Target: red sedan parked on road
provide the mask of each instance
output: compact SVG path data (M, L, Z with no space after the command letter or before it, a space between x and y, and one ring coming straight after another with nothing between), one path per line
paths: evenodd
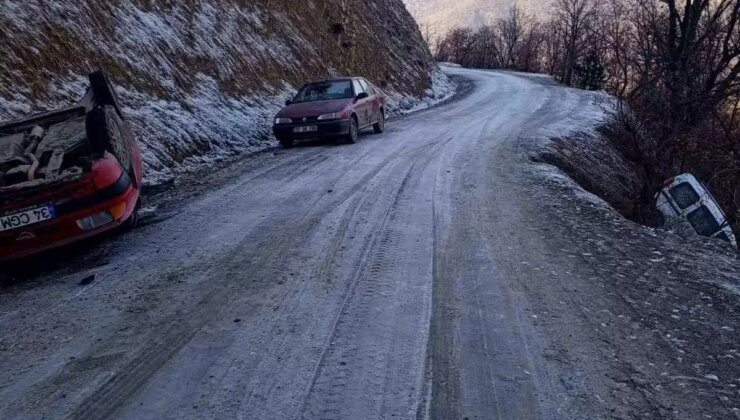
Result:
M292 147L296 140L324 137L333 137L342 138L351 143L357 142L359 131L372 127L376 133L382 133L385 126L386 99L379 89L363 78L354 77L328 80L308 83L301 88L293 100L286 102L286 106L276 116L273 131L276 137L285 148Z
M115 93L105 74L100 71L89 75L91 85L82 101L74 107L36 115L20 120L0 124L0 262L31 255L107 231L117 227L135 225L140 201L140 191L143 171L140 151L118 103Z

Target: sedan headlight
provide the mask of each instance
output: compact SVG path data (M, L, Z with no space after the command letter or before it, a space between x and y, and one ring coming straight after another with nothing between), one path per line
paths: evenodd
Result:
M341 114L339 113L331 113L327 114L319 115L318 120L330 120L339 119L341 118Z
M275 120L275 124L288 124L292 122L293 121L289 118L276 118Z

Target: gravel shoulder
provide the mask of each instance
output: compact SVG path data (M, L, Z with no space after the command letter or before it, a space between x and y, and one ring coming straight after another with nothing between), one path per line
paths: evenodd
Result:
M442 294L438 301L451 302L451 296L464 296L468 288L472 303L460 304L456 310L469 313L473 301L480 309L493 304L496 321L491 320L489 349L484 352L493 359L485 365L496 366L503 354L519 358L528 353L528 363L519 362L520 370L507 374L490 373L488 379L502 389L502 401L508 402L506 388L521 395L523 383L532 382L527 387L539 405L538 415L544 418L735 418L740 404L738 354L740 260L734 250L719 242L697 238L688 242L670 233L639 226L625 219L605 203L583 190L552 166L526 163L515 168L490 167L489 178L509 186L481 195L490 215L487 223L471 222L475 226L493 226L482 237L505 237L492 253L492 265L504 280L504 286L474 287L461 283L456 294ZM460 362L474 345L460 345L460 353L449 359ZM507 325L506 305L513 307L516 318ZM457 321L444 321L455 325L453 336L465 330ZM512 149L501 153L514 157L518 152ZM514 337L498 337L516 330ZM480 338L480 328L470 339ZM520 341L524 344L494 345ZM505 414L512 410L503 404ZM483 317L481 312L469 316Z

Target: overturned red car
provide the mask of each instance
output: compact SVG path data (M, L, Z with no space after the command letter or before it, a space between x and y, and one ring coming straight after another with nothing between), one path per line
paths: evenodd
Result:
M141 155L131 130L122 112L114 90L105 73L98 71L89 75L90 87L81 101L75 106L0 124L0 262L28 256L105 232L118 227L133 227L137 221L143 172Z

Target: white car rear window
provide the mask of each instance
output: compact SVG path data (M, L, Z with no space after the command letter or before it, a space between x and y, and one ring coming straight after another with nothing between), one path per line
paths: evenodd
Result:
M696 203L701 199L698 194L692 186L689 183L685 182L675 186L670 189L670 193L674 200L682 210L687 208Z

